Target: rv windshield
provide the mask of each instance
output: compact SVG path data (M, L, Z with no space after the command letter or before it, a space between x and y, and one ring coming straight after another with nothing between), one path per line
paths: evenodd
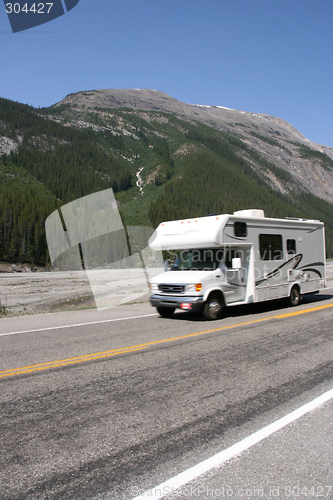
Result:
M174 263L172 265L171 270L213 270L224 267L224 250L220 248L218 249L202 249L180 250L173 252L174 259Z

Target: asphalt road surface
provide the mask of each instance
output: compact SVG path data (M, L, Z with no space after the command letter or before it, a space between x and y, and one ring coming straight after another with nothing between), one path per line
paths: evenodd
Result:
M333 369L332 351L333 290L329 289L317 295L305 297L298 308L290 308L280 301L228 309L226 317L212 323L184 312L176 313L172 319L161 319L148 304L124 306L100 312L90 310L0 319L0 499L131 499L206 460L332 389ZM193 480L181 489L169 494L167 498L283 498L332 498L332 403L328 402L223 465Z

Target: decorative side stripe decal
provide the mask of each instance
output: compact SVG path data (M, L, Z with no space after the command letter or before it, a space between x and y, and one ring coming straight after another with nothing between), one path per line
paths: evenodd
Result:
M266 281L277 274L279 271L289 264L291 264L294 260L294 264L292 268L292 269L296 269L301 260L302 260L303 256L302 254L298 254L281 265L272 271L267 275L267 277L261 279L255 282L255 286L257 286L263 282Z

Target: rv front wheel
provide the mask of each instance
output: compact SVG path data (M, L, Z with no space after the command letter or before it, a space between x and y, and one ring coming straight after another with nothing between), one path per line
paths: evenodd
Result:
M298 306L301 300L301 296L299 288L296 286L294 286L291 291L290 295L289 300L291 306Z
M224 308L223 298L217 294L213 293L215 294L210 295L205 303L203 311L204 317L209 320L214 320L218 319L222 316L223 306Z

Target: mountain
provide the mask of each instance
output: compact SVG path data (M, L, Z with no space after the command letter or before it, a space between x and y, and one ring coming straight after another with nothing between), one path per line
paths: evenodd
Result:
M126 108L144 119L148 118L139 111L149 111L151 116L155 113L165 113L194 124L198 121L203 124L236 137L243 141L244 145L258 152L263 159L291 174L293 180L300 185L301 189L309 190L313 194L333 203L333 148L312 143L307 139L296 129L282 119L267 115L229 109L222 106L194 105L183 103L159 91L149 90L131 89L133 90L101 90L71 94L50 109L61 111L64 115L64 110L69 108L76 111L78 117L89 112L94 114L107 126L106 117L117 117L116 109ZM273 172L268 172L268 179L274 187L284 193L283 187L278 184ZM252 162L252 167L258 170L258 165ZM69 123L75 125L74 115ZM155 119L151 117L148 122ZM288 185L284 187L288 190Z
M13 200L18 192L36 207L40 207L40 220L46 219L45 206L50 212L57 206L90 193L112 187L116 195L123 222L127 225L156 225L162 220L234 211L238 209L255 207L264 209L267 216L309 217L323 220L326 226L327 254L333 256L333 149L310 142L288 123L279 118L214 106L195 105L183 103L159 91L134 89L130 90L97 90L70 94L60 102L48 108L37 109L0 98L0 185L3 195L0 199L0 260L24 260L39 263L47 262L48 257L44 246L42 254L31 251L36 245L36 220L26 214L23 224L19 207L1 200ZM29 254L24 249L23 240L29 241ZM24 226L29 228L23 238ZM15 226L10 222L13 218L17 220Z

